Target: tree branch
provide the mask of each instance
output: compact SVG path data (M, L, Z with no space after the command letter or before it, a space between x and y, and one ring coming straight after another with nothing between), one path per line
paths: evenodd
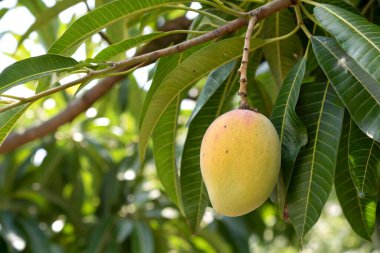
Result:
M124 77L116 76L114 77L109 77L101 81L90 90L86 92L80 98L76 99L69 104L66 109L47 121L37 126L29 128L22 133L11 133L0 146L0 153L7 153L27 143L47 135L52 132L56 131L59 127L75 119L80 114L89 108L95 101L101 97L114 85ZM115 70L124 71L142 63L147 64L153 62L161 57L180 52L192 47L222 36L228 33L235 31L248 24L248 17L256 17L257 22L274 13L290 6L296 4L297 0L274 0L248 13L247 17L242 17L234 20L208 33L173 46L145 53L118 63L114 67Z

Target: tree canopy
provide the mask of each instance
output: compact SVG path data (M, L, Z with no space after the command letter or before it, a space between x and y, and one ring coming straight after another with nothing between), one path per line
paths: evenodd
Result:
M92 252L296 252L301 248L315 252L330 252L332 246L338 253L347 250L369 251L378 247L379 239L377 208L379 196L380 138L380 0L272 0L208 0L192 1L170 0L64 0L58 1L20 0L12 5L0 9L0 54L13 61L0 72L0 248L0 252ZM240 217L224 217L213 210L200 172L200 145L207 128L219 115L240 107L256 110L270 119L277 131L281 144L281 170L276 187L271 196L259 209ZM11 26L1 27L10 16L16 22L24 17L15 15L21 9L26 10L35 20L21 33L16 33ZM82 9L85 13L70 15L67 22L62 18L68 10ZM4 42L11 37L16 49L11 52ZM33 50L38 45L45 53L36 55Z

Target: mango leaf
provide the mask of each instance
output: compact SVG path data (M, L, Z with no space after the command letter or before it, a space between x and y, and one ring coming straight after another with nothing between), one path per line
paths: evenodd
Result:
M333 35L339 43L340 45L347 53L351 57L364 69L374 77L380 83L380 27L367 21L364 17L352 13L336 6L326 4L322 4L315 8L314 9L315 16L321 24L323 28Z
M137 1L123 0L114 0L95 9L86 15L83 16L76 20L54 44L49 48L49 53L56 54L67 54L67 50L79 44L90 36L106 27L130 15L135 15L148 12L166 5L171 4L185 2L182 0L141 0Z
M116 43L104 49L95 56L94 59L97 62L104 62L109 60L115 56L128 50L141 44L155 39L161 37L166 34L163 32L156 32L148 34L139 36Z
M374 78L365 71L349 56L342 50L334 39L315 36L312 40L313 49L317 59L321 67L331 82L334 88L360 129L370 137L380 142L380 85Z
M306 64L306 56L301 61L297 63L287 75L282 85L271 116L271 120L277 131L278 132L281 144L281 176L277 185L277 200L282 211L284 207L286 194L292 174L295 161L298 154L302 146L306 145L308 136L305 126L296 114L295 110L302 82L305 74Z
M296 112L307 127L309 141L301 150L295 163L293 173L289 187L287 197L287 201L290 220L298 236L302 242L302 237L308 232L317 221L328 198L332 188L336 163L337 153L341 131L344 112L344 108L334 91L329 83L309 83L302 85Z
M27 235L29 240L28 241L30 252L35 253L47 253L51 252L50 247L49 241L47 235L44 234L42 230L39 229L38 222L34 220L30 219L22 218L18 218L18 222L23 229Z
M191 120L182 155L181 166L181 171L180 175L182 194L185 216L193 232L197 231L205 210L208 204L208 197L206 188L203 182L200 167L200 148L203 136L207 129L214 119L220 115L223 111L224 106L231 93L232 88L237 81L237 75L232 75L226 80L225 71L233 67L233 63L229 63L216 70L210 75L202 92L209 94L209 90L214 90L215 86L219 86L207 100L208 101L203 100L198 103L203 104L203 105L195 116ZM215 80L214 77L219 75L218 73L225 77L224 79ZM235 79L231 77L236 76Z
M364 135L347 113L344 120L343 130L339 148L337 165L335 179L335 187L338 199L342 207L343 213L354 231L359 235L367 240L371 240L371 236L374 230L376 218L377 184L376 170L380 162L380 147L378 143ZM369 194L364 194L364 187L369 188Z
M158 122L152 136L153 142L153 154L155 161L157 173L159 179L169 198L182 210L182 201L181 197L179 176L176 158L176 144L177 120L180 108L181 97L180 93L170 104L168 108L167 108ZM174 68L180 63L181 59L180 53L160 59L157 65L151 88L148 93L155 92L162 82L164 77Z
M8 251L11 253L16 253L20 251L14 247L14 240L17 239L20 245L16 245L18 246L22 246L21 245L25 246L26 242L23 234L15 219L14 215L11 212L3 210L0 211L0 221L1 227L0 234L5 243L6 243ZM13 237L8 236L13 234Z
M7 13L9 9L5 8L1 8L3 9L0 9L0 21L2 17Z
M55 72L60 72L66 70L72 69L78 62L71 58L58 55L48 54L29 58L17 62L9 66L3 70L0 74L0 93L14 86L33 80L43 77Z
M16 123L17 121L25 111L29 105L30 104L24 104L13 108L0 113L0 146L1 144L12 129Z
M208 77L203 89L202 90L197 100L195 107L192 112L191 116L189 118L189 124L212 96L218 89L230 74L233 68L236 63L235 62L231 62L217 69L211 73Z
M147 253L153 253L155 248L154 246L155 244L153 235L152 231L148 225L141 221L136 221L134 224L134 229L132 235L132 253L138 253L142 252Z
M20 40L18 41L18 45L22 45L20 44L34 31L43 27L47 24L52 20L58 17L59 14L63 11L69 8L78 3L83 2L83 0L64 0L66 1L61 1L57 2L54 6L43 11L43 14L38 15L36 16L36 20L34 22L22 36Z
M290 70L302 55L302 45L300 40L297 35L294 35L289 38L284 40L280 40L273 43L264 47L264 53L267 60L270 66L272 72L276 80L277 86L279 87ZM272 15L265 19L263 31L266 32L262 35L266 38L278 37L286 34L292 31L296 26L293 15L287 10L283 10Z
M261 113L268 117L271 113L273 105L269 93L270 93L267 89L271 86L258 80L256 74L259 67L261 63L263 56L263 49L258 49L251 55L249 61L247 70L248 88L248 100L250 105Z
M315 2L337 6L339 7L347 10L354 13L359 13L357 9L356 9L350 4L344 1L338 0L318 0Z
M148 106L142 122L139 137L139 151L140 159L143 160L148 141L159 119L165 110L178 94L192 85L203 76L218 67L223 65L228 62L241 56L243 43L243 38L236 37L217 42L203 48L194 53L185 60L168 75L153 96ZM251 49L253 50L263 45L264 41L255 38L251 40Z
M105 252L103 251L107 243L107 238L111 232L112 226L112 218L110 217L105 217L99 221L94 227L92 231L89 239L87 248L85 252L88 253L98 253Z

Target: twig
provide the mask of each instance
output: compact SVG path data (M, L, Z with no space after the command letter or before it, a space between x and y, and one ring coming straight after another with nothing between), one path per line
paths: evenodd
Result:
M311 39L312 35L304 23L303 20L300 7L301 6L297 5L295 6L295 10L297 21L298 24L308 38L309 39Z
M244 43L242 59L240 69L239 67L240 77L240 86L238 94L240 97L240 104L239 108L242 109L248 109L250 108L248 103L247 96L247 69L249 57L250 45L250 41L253 29L257 21L257 17L256 16L252 16L249 21Z
M376 0L369 0L362 10L361 13L361 15L364 15L373 4L375 1Z
M102 31L99 31L98 33L102 39L106 42L107 42L108 45L112 45L113 43L111 39L109 38L107 34ZM88 12L92 11L89 5L88 5L87 1L83 1L88 11Z
M92 104L105 94L112 87L124 77L122 76L118 76L114 77L109 77L103 80L86 92L79 98L74 100L61 112L49 120L37 126L28 129L21 133L11 133L0 146L0 153L7 153L29 142L45 136L50 133L55 131L61 126L75 119L80 114L92 106ZM296 3L294 0L274 0L250 12L250 16L256 16L258 21L276 12L286 8ZM246 18L242 17L222 26L215 30L210 32L211 36L205 35L208 40L215 38L236 30L246 25L248 21ZM197 45L206 41L204 37L200 36L186 42L178 44L174 47L181 51L191 46ZM149 63L162 56L165 56L164 53L173 53L173 49L169 49L166 51L158 50L144 55L150 55L151 61L145 61ZM135 65L133 60L128 63L132 69ZM137 64L143 62L141 58ZM119 71L124 71L128 69L125 65L125 69ZM150 58L145 56L144 58Z

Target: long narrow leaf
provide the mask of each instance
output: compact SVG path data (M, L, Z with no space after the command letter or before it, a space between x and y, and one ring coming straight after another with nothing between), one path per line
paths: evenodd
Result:
M332 189L337 154L344 112L344 108L339 99L330 85L325 83L311 83L302 85L297 112L301 119L305 124L307 128L309 141L307 145L302 148L297 158L288 191L287 198L290 220L294 227L299 238L302 238L312 227L317 221Z
M163 83L157 90L148 106L142 122L139 137L139 150L140 160L144 157L148 140L152 133L158 121L162 114L174 98L180 93L189 87L206 74L218 67L228 62L241 56L243 43L243 38L231 38L210 45L194 53L184 61L166 77ZM251 46L252 50L256 49L264 44L263 40L253 39L251 41Z
M25 105L20 105L9 110L0 113L0 145L12 129L16 123L19 118L20 118L27 108L29 104L23 104Z
M380 27L368 21L363 17L352 13L339 7L327 4L322 4L314 9L315 16L324 28L335 37L341 46L347 53L350 56L358 62L360 66L373 76L380 83Z
M208 77L213 81L207 81L206 86L204 88L205 92L214 89L215 85L219 87L211 96L207 101L201 101L202 106L190 123L183 151L181 165L181 185L184 208L186 218L192 230L196 231L201 221L206 207L208 203L207 191L202 179L200 168L200 148L203 136L209 126L215 118L221 114L232 87L237 80L232 78L232 74L226 81L222 79L216 81L213 76L220 72L223 76L227 68L231 70L233 64L230 63L219 68L212 74ZM218 86L215 82L219 82Z
M363 238L370 240L375 227L376 215L377 187L377 176L371 173L376 173L376 168L380 162L380 146L373 140L364 135L356 125L354 121L350 118L348 113L346 113L344 123L339 149L337 166L335 180L335 189L344 214L354 231ZM368 194L364 193L362 187L368 189ZM355 139L358 135L360 139ZM358 173L362 175L358 178ZM364 184L359 183L364 181Z
M182 210L182 204L180 188L179 175L176 163L176 144L177 122L180 107L181 97L179 94L167 108L158 122L152 136L153 142L153 153L156 165L157 174L159 179L169 198ZM166 57L159 60L155 74L153 78L152 86L148 94L154 92L161 84L164 77L180 63L181 59L180 55L171 55L173 56Z
M49 22L55 18L57 18L60 13L76 4L77 4L83 1L84 0L66 0L64 1L60 1L58 2L52 7L43 12L43 15L39 15L37 16L35 21L34 22L22 36L18 42L19 45L34 31L43 27L48 24L49 24Z
M180 3L185 1L181 0L141 0L137 1L123 0L114 0L97 8L88 14L83 16L74 22L57 41L53 44L49 50L49 53L60 54L66 54L69 49L77 45L90 36L104 28L132 14L136 15L140 13L145 13L156 8L158 8L167 4Z
M264 47L264 53L267 60L270 66L272 72L276 80L277 86L279 87L288 73L301 57L302 53L302 45L300 40L297 35L294 35L289 38L285 40L280 40L273 43ZM265 19L264 28L264 37L269 38L278 37L286 34L292 31L296 26L293 15L287 10L283 10L272 15Z
M0 74L0 93L16 85L20 84L43 77L48 75L52 73L67 70L74 67L78 62L71 58L58 55L48 54L29 58L17 62L9 66L3 70Z
M139 36L122 41L118 43L113 44L110 46L104 49L95 56L94 59L96 61L103 61L103 62L107 61L111 59L115 56L141 44L151 40L153 40L160 37L166 33L160 32L155 32L148 34Z
M360 129L370 137L380 142L380 86L376 80L359 66L355 61L342 50L334 39L315 36L312 40L313 49L317 59L321 67L331 82L334 88Z
M302 146L304 146L307 142L307 132L305 126L296 114L295 110L298 99L301 86L304 77L306 66L306 58L304 57L300 62L296 64L286 77L282 85L271 116L271 119L279 135L281 143L281 154L282 158L281 165L281 177L277 185L277 198L281 208L283 208L285 200L287 188L288 188L296 158Z

